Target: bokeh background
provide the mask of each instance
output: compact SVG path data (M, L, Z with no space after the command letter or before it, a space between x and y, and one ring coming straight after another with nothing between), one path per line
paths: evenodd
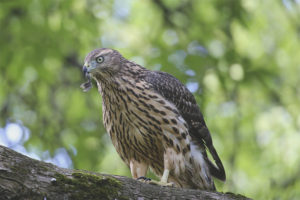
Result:
M64 167L130 176L130 172L122 162L113 147L102 124L101 98L95 87L85 94L78 86L85 81L81 69L85 55L94 48L107 47L119 50L125 57L150 69L168 72L180 79L194 94L212 133L215 146L225 166L228 177L226 183L216 182L219 191L238 193L257 199L300 199L300 91L300 0L292 0L142 0L88 0L84 1L70 0L0 0L0 144L11 148L28 156Z

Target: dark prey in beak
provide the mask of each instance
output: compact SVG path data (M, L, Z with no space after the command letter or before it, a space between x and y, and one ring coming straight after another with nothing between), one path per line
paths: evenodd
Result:
M87 69L84 65L83 70L83 72L85 76L88 80L88 81L80 85L80 89L81 87L85 93L86 92L89 91L92 87L92 83L90 75L87 71Z

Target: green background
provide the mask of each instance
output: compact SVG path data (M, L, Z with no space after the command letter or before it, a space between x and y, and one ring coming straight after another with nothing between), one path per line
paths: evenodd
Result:
M238 193L257 199L300 199L300 193L300 83L300 0L294 0L157 0L117 0L111 1L89 0L85 1L71 0L0 0L0 144L7 146L29 156L65 167L130 176L130 172L117 155L102 124L101 99L95 87L85 94L79 87L84 81L81 69L85 55L95 48L104 47L114 48L122 53L125 57L151 69L166 71L179 79L193 92L204 115L214 141L215 146L225 166L228 180L224 183L217 181L218 191Z

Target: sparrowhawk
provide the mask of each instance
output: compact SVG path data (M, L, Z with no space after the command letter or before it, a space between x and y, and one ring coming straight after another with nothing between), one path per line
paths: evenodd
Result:
M92 51L86 56L83 70L89 81L81 86L86 92L91 86L91 77L95 80L102 98L102 108L104 125L110 137L115 148L122 159L130 169L133 178L145 177L149 166L155 174L162 178L158 184L165 185L169 185L172 183L179 187L210 190L215 190L214 182L212 176L224 181L226 177L224 168L220 159L213 145L211 136L206 124L194 97L190 91L177 79L168 73L157 71L152 71L126 59L116 50L105 48L100 48ZM212 155L214 162L209 159L206 150Z

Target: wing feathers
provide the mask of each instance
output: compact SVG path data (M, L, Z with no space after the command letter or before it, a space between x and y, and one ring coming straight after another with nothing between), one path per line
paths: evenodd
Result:
M182 116L187 123L189 127L189 131L192 138L198 145L202 149L204 153L203 153L209 167L211 174L215 177L221 180L225 181L226 177L224 168L220 159L212 143L212 139L201 112L192 93L177 79L169 74L164 72L154 71L148 71L142 78L147 82L152 85L154 90L176 106ZM217 166L210 161L207 156L205 149L207 147L215 162Z

